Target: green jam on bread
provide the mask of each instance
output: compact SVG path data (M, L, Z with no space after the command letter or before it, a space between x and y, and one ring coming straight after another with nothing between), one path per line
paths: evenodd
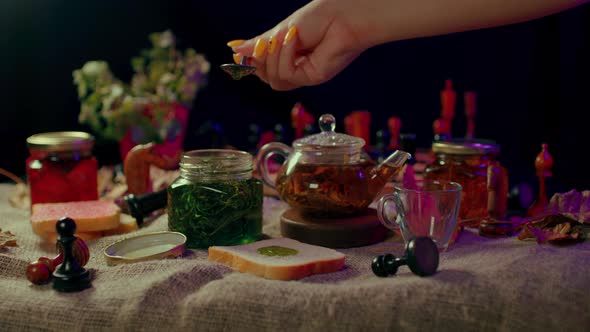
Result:
M294 249L285 247L277 246L273 245L273 246L262 247L257 249L257 252L262 255L271 256L290 256L297 255L298 251Z

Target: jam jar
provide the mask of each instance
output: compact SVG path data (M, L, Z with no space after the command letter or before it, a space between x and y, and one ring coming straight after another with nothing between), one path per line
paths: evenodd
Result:
M431 148L435 155L435 161L426 167L424 177L430 180L447 180L459 183L463 188L460 207L459 217L461 226L478 227L481 221L488 218L498 219L504 217L507 211L508 177L507 171L496 159L500 151L500 147L492 141L484 140L452 140L448 141L434 142Z
M35 134L26 139L30 154L26 162L26 172L31 195L31 204L42 203L93 200L98 200L97 176L98 172L98 163L92 152L94 137L88 133L73 131L65 131L61 132L51 132Z
M170 230L183 233L187 238L187 246L191 248L207 248L214 245L234 245L250 243L259 240L262 234L262 217L263 187L261 181L252 177L253 167L253 156L246 152L233 150L210 149L188 151L183 155L180 164L181 176L168 186L168 225Z

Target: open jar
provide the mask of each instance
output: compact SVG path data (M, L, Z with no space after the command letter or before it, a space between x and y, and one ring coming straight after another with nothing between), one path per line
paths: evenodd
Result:
M425 179L432 180L446 180L459 183L463 188L459 213L460 225L472 227L477 227L482 220L490 217L495 219L502 218L506 215L507 207L508 183L508 176L507 171L496 159L500 151L499 146L491 141L477 140L451 140L453 141L436 142L431 146L436 158L425 170Z
M27 143L30 155L26 161L26 172L31 195L31 204L42 203L93 200L98 199L98 189L97 182L98 164L92 153L94 142L93 136L84 132L65 131L61 132L51 132L36 134L27 138Z
M214 245L234 245L250 243L260 239L262 232L262 204L263 198L261 181L252 177L253 165L253 158L250 154L241 151L217 149L196 150L185 153L182 158L180 164L181 175L168 188L168 221L170 230L183 233L187 238L187 247L192 248L207 248Z

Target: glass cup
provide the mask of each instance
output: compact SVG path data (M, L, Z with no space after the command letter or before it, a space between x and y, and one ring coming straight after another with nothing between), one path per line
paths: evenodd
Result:
M377 207L378 216L382 224L390 230L400 230L405 242L408 242L411 238L419 236L428 236L435 242L440 251L446 251L457 228L458 215L461 198L462 186L456 182L444 181L426 181L417 181L415 185L407 186L400 184L395 184L393 193L385 194L379 201Z

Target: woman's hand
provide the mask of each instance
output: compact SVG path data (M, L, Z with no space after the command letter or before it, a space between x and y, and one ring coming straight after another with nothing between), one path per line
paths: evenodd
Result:
M348 18L347 8L355 8L341 5L345 1L323 0L315 0L297 11L270 30L250 40L237 40L227 43L234 50L234 59L238 64L243 56L251 57L249 64L257 68L256 75L276 90L289 90L303 86L316 85L327 81L340 72L358 56L365 49L359 41L358 35Z

